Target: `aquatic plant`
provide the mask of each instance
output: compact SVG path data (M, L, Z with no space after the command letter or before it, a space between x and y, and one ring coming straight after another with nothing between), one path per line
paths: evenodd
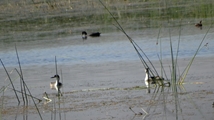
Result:
M140 58L141 62L146 70L147 67L149 71L149 74L151 74L151 76L154 76L154 79L157 84L157 85L162 86L164 86L165 82L164 84L164 79L159 77L159 75L156 69L149 58L147 56L145 53L139 46L126 32L114 16L109 10L103 3L101 0L99 0L102 5L108 12L109 13L116 23L116 25L113 25L116 27L122 32L124 33L134 48L137 53L138 57ZM150 88L148 88L148 93L150 90ZM157 79L157 77L159 78L161 79ZM158 89L159 91L159 86ZM149 83L150 85L150 82Z
M24 106L28 106L28 95L31 98L34 104L39 115L41 120L42 120L42 117L37 106L37 104L36 104L34 99L40 100L38 101L41 102L41 100L35 97L33 97L29 89L24 80L22 71L21 64L19 58L18 51L16 47L16 46L15 44L15 48L18 62L20 70L20 73L15 67L15 70L18 74L20 79L20 83L21 91L16 90L11 79L9 74L3 63L1 59L0 59L2 66L3 66L6 73L10 81L10 85L11 84L13 88L12 89L14 92L16 96L18 103L18 107L19 105L21 101L20 101L18 96L17 93L18 92L22 94L22 98L23 100ZM6 88L3 88L2 92L3 90L3 93ZM28 92L29 94L26 93Z
M175 53L174 52L174 47L172 43L171 34L171 28L173 25L171 26L169 18L171 18L170 17L169 13L164 13L167 17L168 23L169 43L171 59L171 69L170 67L171 73L170 79L172 86L172 93L174 98L176 117L177 120L178 118L178 113L182 111L180 107L180 103L179 99L178 92L177 88L183 83L190 68L195 58L198 53L205 38L208 33L208 32L212 25L210 27L207 31L200 43L195 53L189 63L186 67L181 75L179 75L177 71L179 71L178 65L177 60L178 62L179 51L181 39L180 40L181 34L181 24L184 16L182 15L178 15L181 16L179 24L180 24L179 37L177 45L177 49ZM154 77L155 75L159 76L155 68L152 63L143 51L137 44L125 31L121 25L109 9L103 4L104 3L100 0L99 1L102 5L107 11L109 13L116 23L114 26L124 33L131 43L138 55L145 69L146 68L152 69L151 72L151 73ZM162 61L162 57L161 40L160 42L160 58L158 54L158 56L161 66L161 74L162 76L164 71L166 77L167 77L163 67ZM165 92L163 91L164 87L162 87L162 91L160 94L161 97L163 97L163 101L165 104L165 97L168 95L164 95ZM202 112L201 113L200 109L198 110L204 119L206 119ZM158 44L158 42L161 26L159 29L158 38L156 44ZM194 104L194 101L193 103L196 108L198 108L197 105ZM132 112L136 114L132 109L130 109ZM150 99L153 100L156 98L156 97L152 98ZM167 4L165 9L168 9ZM174 10L167 10L171 12ZM176 77L179 76L179 79ZM174 18L176 17L171 17ZM154 70L154 74L153 72Z
M179 80L178 84L182 84L184 81L188 72L189 71L192 64L196 56L202 47L204 41L207 35L210 30L211 26L212 28L212 23L209 28L206 32L198 47L195 53L189 63L184 70L181 75Z
M15 69L18 74L20 77L23 83L23 86L26 87L27 91L28 91L29 95L31 98L34 104L34 106L35 106L37 111L39 115L41 120L43 120L43 119L40 112L38 107L34 99L36 97L33 97L29 89L24 81L22 76L17 69ZM24 93L26 96L27 98L27 93ZM39 101L41 101L40 99ZM22 94L23 94L23 93L22 92Z
M20 83L21 91L25 91L22 93L22 96L24 104L25 104L25 101L28 106L28 99L26 93L26 88L25 88L23 75L21 66L18 53L16 45L15 46L16 54L18 62L20 73ZM18 71L17 70L17 72L18 72ZM24 94L23 95L23 93L24 93ZM24 95L25 95L25 96L24 97Z
M19 105L20 101L19 98L16 92L16 90L11 79L9 74L3 63L1 59L0 60L2 65L9 79L12 86L14 92L17 99Z
M77 21L81 21L81 24L85 25L95 25L94 20L97 20L96 24L104 23L103 26L111 24L116 19L120 25L128 23L128 25L125 28L117 24L115 25L117 29L121 31L125 34L136 51L144 67L148 67L153 68L153 65L144 52L138 45L125 31L125 29L137 29L148 28L152 27L155 28L159 28L157 40L157 44L160 45L160 54L157 55L161 66L161 73L158 73L155 69L151 70L151 74L163 76L167 79L174 80L173 83L174 98L176 103L176 115L181 109L179 107L178 94L177 87L181 87L177 83L181 84L184 83L187 74L195 58L190 63L187 67L185 71L180 75L179 70L179 65L177 64L180 41L182 21L182 18L179 23L174 23L168 24L169 29L168 29L170 41L171 57L171 63L170 68L171 72L170 76L166 76L165 69L163 64L162 51L162 41L160 35L164 25L159 25L166 19L169 23L171 18L176 18L180 19L182 15L184 19L193 17L197 18L206 17L211 17L206 11L213 11L213 4L210 4L203 1L201 5L193 4L194 8L189 6L192 6L192 1L186 1L191 2L190 5L184 6L178 4L178 2L185 2L183 1L166 1L148 0L154 2L153 4L149 4L141 5L143 4L124 5L118 7L113 5L109 3L107 7L111 12L115 19L109 17L109 13L89 14L82 13L78 16L69 10L58 4L59 1L49 0L39 3L32 1L34 3L29 5L34 5L32 10L29 10L31 16L29 18L29 13L23 13L27 16L18 15L14 18L7 20L2 20L0 26L5 29L1 33L6 36L1 40L5 43L9 44L14 42L34 40L37 39L41 40L46 39L47 36L62 37L70 35L67 31L69 27L78 27L80 24L73 24ZM159 88L157 88L156 93L152 96L151 101L155 100L164 105L164 109L165 115L166 117L166 110L167 98L169 95L165 94L166 90L164 92L163 87L160 87L162 92L159 92ZM179 38L177 46L177 50L174 50L173 42L171 38L171 28L175 26L180 26L179 34ZM139 90L146 89L146 87L138 87L119 89L121 88L102 88L98 89L94 88L90 89L84 89L76 92L88 91L119 90ZM47 3L50 9L47 10L43 9L42 14L38 11L42 9L39 9L38 4L42 5ZM61 6L62 12L66 11L66 15L56 15L52 14ZM29 94L24 90L25 92L20 91L12 89L19 93L22 93L24 100L28 99L25 96L36 98ZM139 18L143 21L135 21L136 26L140 27L130 27L133 23L127 21L134 19L132 18ZM60 31L53 31L53 29L56 29L56 25L61 27L58 28L68 27ZM12 9L12 7L24 7L19 4L12 6L4 10ZM128 9L131 8L135 8L136 13L129 12ZM17 37L23 31L29 32L26 34L22 34L21 37ZM176 3L170 6L166 4L167 2L171 2ZM93 11L97 11L101 9L98 5L99 8L94 7ZM56 73L57 75L57 65L56 58L55 56ZM23 88L25 87L24 81L20 80L22 84ZM184 16L180 11L185 8ZM148 112L151 114L149 107L144 113ZM23 78L20 72L16 72L20 75L21 80ZM71 31L78 34L79 30L78 29L75 31ZM157 8L158 5L163 6L164 2L164 7ZM56 100L53 108L56 109ZM119 0L119 2L126 2L123 0ZM113 29L108 28L107 32ZM45 32L38 32L43 29ZM138 9L140 7L144 8L146 9ZM202 5L204 9L198 9L202 7ZM138 25L146 25L142 27ZM15 35L17 39L13 39ZM3 88L0 90L4 90L7 88ZM32 37L32 32L35 37ZM194 104L194 101L189 102ZM14 14L7 14L12 16ZM158 107L154 104L156 109ZM55 109L55 116L57 112ZM35 34L35 31L39 33ZM199 48L198 52L201 50ZM133 112L135 114L139 113ZM26 6L30 4L26 4ZM51 14L52 16L48 16Z

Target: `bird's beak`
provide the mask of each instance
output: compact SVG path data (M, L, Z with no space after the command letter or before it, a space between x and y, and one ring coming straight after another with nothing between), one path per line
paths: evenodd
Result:
M54 76L50 78L55 78L55 76Z

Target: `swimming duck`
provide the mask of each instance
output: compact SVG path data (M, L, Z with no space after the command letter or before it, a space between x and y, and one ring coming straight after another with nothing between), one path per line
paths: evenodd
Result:
M101 33L97 32L93 33L92 33L88 36L95 37L99 37Z
M50 78L56 78L56 81L55 82L51 82L50 85L51 88L57 88L62 86L62 83L59 82L60 78L59 75L55 74L57 75L55 75L52 77Z
M82 37L83 41L85 39L87 39L87 32L86 31L82 31Z
M196 27L202 27L202 21L198 22L200 23L195 24Z
M88 36L95 37L99 37L101 33L99 32L95 32L93 33L92 33ZM82 31L82 37L83 39L87 39L87 32L86 31Z

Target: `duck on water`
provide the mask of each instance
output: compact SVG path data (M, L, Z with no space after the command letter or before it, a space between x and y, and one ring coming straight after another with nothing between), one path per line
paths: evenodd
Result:
M60 76L56 74L57 75L55 75L52 77L50 78L56 78L56 81L55 82L51 82L50 84L50 88L58 88L62 86L62 84L63 83L59 82L60 78Z
M101 32L100 34L100 32L96 32L92 33L88 36L95 37L100 37ZM86 31L82 31L82 37L83 39L87 39L87 32Z

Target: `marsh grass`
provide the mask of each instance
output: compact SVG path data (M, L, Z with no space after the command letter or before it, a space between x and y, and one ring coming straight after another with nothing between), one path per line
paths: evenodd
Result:
M102 4L102 5L108 12L114 20L116 23L117 24L113 26L117 27L121 32L125 33L124 34L128 39L132 45L134 49L137 53L138 57L140 58L141 62L146 70L147 67L149 71L149 74L152 74L148 76L159 76L159 75L156 69L150 60L145 53L139 46L126 32L121 25L114 16L109 10L103 3L101 0L98 1ZM156 80L157 84L155 85L158 85L158 89L159 91L159 86L164 86L164 83L162 77L160 80ZM148 92L150 93L150 88L148 88Z
M0 119L2 119L2 113L4 112L2 112L4 108L4 93L6 89L5 85L4 87L3 85L0 90L0 93L2 93L1 97L0 110Z
M45 37L50 35L52 29L54 29L53 24L58 24L67 23L60 26L63 27L69 25L69 27L74 27L80 25L69 23L72 21L82 21L82 23L94 24L93 21L95 18L99 23L112 24L112 22L116 22L116 28L124 33L127 37L135 50L141 61L145 69L147 67L152 68L151 73L153 75L159 75L152 63L141 48L138 45L126 32L120 23L126 23L133 18L137 18L142 17L143 23L147 23L146 24L145 28L154 27L159 28L159 30L156 44L160 45L160 54L157 55L159 59L161 67L161 72L160 76L165 76L166 79L171 78L174 99L176 111L176 119L178 119L178 113L182 111L182 109L180 106L181 101L179 101L178 91L178 87L181 87L185 80L186 76L189 71L194 60L196 56L200 50L203 43L211 27L209 28L194 55L184 71L180 76L179 69L179 65L177 64L179 47L180 45L181 30L182 19L179 24L169 24L169 32L171 55L171 64L170 68L171 72L171 76L167 76L165 70L163 63L162 52L162 43L160 35L164 25L159 26L159 22L155 22L151 19L159 19L163 20L167 19L168 23L170 21L169 17L181 19L181 12L174 12L180 10L184 8L183 6L179 7L179 4L174 5L171 7L168 5L166 0L162 1L158 4L164 4L164 8L158 9L160 10L144 9L145 13L138 9L137 5L131 5L126 8L112 6L110 3L107 7L100 1L105 8L106 8L109 14L98 14L94 15L91 14L87 15L91 21L80 16L74 14L70 11L72 7L71 8L70 0L68 0L68 14L73 14L69 17L65 15L59 16L54 16L48 17L49 14L51 14L57 10L65 8L62 4L56 3L60 1L52 0L48 0L43 3L37 2L37 0L32 0L33 5L29 8L34 16L32 19L25 18L21 15L14 19L10 20L10 22L3 20L0 26L3 28L8 28L5 26L12 25L9 29L3 32L8 34L6 31L10 31L11 29L15 28L15 32L23 30L34 32L35 31L40 31L42 26L46 23L47 27L42 29L50 32L43 33L39 33L37 37ZM165 117L167 117L166 110L167 112L167 104L169 89L166 90L163 86L159 88L154 93L150 100L151 101L159 101L153 105L155 106L150 105L145 112L154 115L158 105L163 100L163 109ZM209 4L205 3L200 5L193 5L196 6L193 11L188 9L192 7L187 8L185 14L186 18L193 17L192 13L196 14L197 18L205 17L209 17L211 16L204 11L214 11L213 4ZM20 73L16 68L16 70L20 77L20 83L24 90L18 91L13 88L14 92L21 92L22 94L23 101L30 101L26 98L30 97L34 101L35 98L31 94L24 80L18 55L17 49L16 48L17 58L19 62ZM179 34L179 38L177 46L176 54L174 54L174 47L172 43L170 28L174 26L180 26ZM121 88L110 88L92 89L82 90L80 91L111 90L140 90L146 88L137 86L136 87L120 89ZM189 103L193 104L195 108L197 108L202 116L205 117L199 107L195 103L189 95L188 97ZM57 32L56 36L60 35L64 36L69 35L65 30L61 30L63 31ZM56 106L56 101L54 97L53 110L54 108L54 119L56 119L56 113L57 115ZM136 8L136 15L126 11L127 9L132 8ZM37 16L42 15L38 12L40 11L43 6L45 12L41 18ZM20 4L14 5L10 4L13 5L9 8L16 7L22 7L24 8L28 6L21 6ZM8 87L1 87L3 97L4 99L4 91ZM58 74L57 69L57 61L55 55L55 62L56 74ZM29 26L26 28L20 29L17 24L21 26ZM149 7L157 7L155 3L151 5L146 5ZM60 102L61 98L58 96L59 106L60 110ZM116 11L111 12L107 9L112 9ZM202 8L202 15L198 8ZM136 24L142 24L142 22L137 21ZM114 18L112 19L107 16L111 15ZM128 19L127 21L123 21L124 17ZM34 102L34 104L39 112L39 110ZM2 111L3 104L2 100L2 107L0 108ZM60 111L59 113L59 118L61 118ZM8 37L9 41L13 38L9 38ZM62 77L62 70L61 72L61 79ZM98 6L95 3L94 6ZM157 16L163 16L159 18ZM24 13L27 15L29 13ZM152 112L152 107L154 109ZM87 1L90 5L89 1ZM4 9L6 10L10 8ZM183 118L183 114L181 117ZM168 11L170 12L163 12ZM1 119L1 113L0 116Z
M181 75L179 80L178 84L180 84L184 83L184 81L187 75L188 71L189 71L192 64L196 56L200 50L203 46L202 46L207 35L210 30L211 26L212 28L212 23L209 28L205 34L198 47L195 53L189 63L184 70Z
M183 84L187 74L188 73L193 62L201 47L212 25L209 28L205 34L203 38L199 44L197 49L195 53L189 63L183 71L181 75L179 73L179 66L177 62L178 61L179 51L181 39L181 29L182 31L181 25L183 18L180 18L180 24L179 35L177 43L177 48L176 52L174 52L174 48L175 48L172 44L170 25L168 29L169 31L169 40L171 55L171 66L170 71L171 69L171 74L172 92L174 97L175 113L176 113L175 116L176 120L179 119L179 111L181 114L182 119L184 119L184 117L182 113L181 102L179 101L178 88L183 87L181 88L185 88L181 85ZM187 97L193 105L199 112L201 115L203 119L207 119L206 118L201 110L192 99L189 95ZM163 68L162 67L162 59L159 58L161 66L161 69L165 69ZM162 49L161 49L160 50L160 54L162 53ZM170 20L167 21L170 23ZM160 43L160 49L161 47L161 45ZM180 91L182 91L181 89ZM164 111L166 111L165 109Z
M25 91L22 93L22 98L25 105L25 101L28 106L28 99L26 93L26 88L25 88L23 75L21 65L19 58L19 57L16 45L15 44L15 49L18 62L20 73L19 77L20 75L20 83L21 91ZM17 73L19 73L18 70ZM16 68L16 70L17 70L17 69Z
M122 32L124 33L129 40L132 45L137 53L137 54L145 68L148 67L148 66L140 53L138 49L139 49L143 52L144 53L140 47L135 43L131 37L127 34L119 23L114 16L109 10L103 3L101 0L99 0L100 2L105 8L112 17L113 18L117 25L113 25L116 27Z
M166 17L168 21L169 44L171 55L171 66L170 71L171 69L171 75L170 79L172 86L172 93L174 98L175 112L175 116L176 120L180 119L179 118L179 113L181 113L181 116L184 120L184 117L182 113L181 102L179 101L178 88L184 81L188 72L189 72L191 66L203 43L212 25L209 28L205 34L198 47L195 53L189 63L183 71L181 75L179 74L180 72L178 63L181 38L182 22L184 16L183 15L179 15L181 20L180 19L179 26L179 31L178 35L179 35L177 43L177 47L173 46L171 35L171 27L174 25L171 25L170 16L168 12L166 13L162 13L168 17ZM143 51L137 44L125 31L114 15L112 13L101 0L98 0L107 11L116 23L114 26L118 28L127 37L137 53L141 61L144 66L144 68L152 68L151 73L154 77L155 73L157 76L158 74L155 68L152 63ZM169 90L168 92L163 91L164 87L161 87L161 92L157 100L155 99L159 89L159 87L156 93L155 91L153 98L152 96L151 101L163 101L164 111L165 118L166 116L167 118L166 112L167 94L169 94ZM166 79L167 77L164 68L163 69L161 41L160 39L160 57L158 56L160 62L161 68L161 74L162 76L164 72ZM189 95L188 97L187 97L196 109L198 109L199 113L202 115L203 119L206 119L201 110L195 103ZM168 4L167 2L167 5L165 0L165 9L169 11L169 12L173 11L171 7L169 9ZM157 38L156 45L158 45L159 41L158 41L160 33L161 27L159 27L158 37ZM151 106L147 109L148 114L149 113ZM176 18L174 15L172 18ZM174 51L174 48L178 49ZM156 110L156 108L153 109Z
M62 95L58 97L59 103L58 102L59 106L60 113L59 111L60 118L61 120L61 116L62 112L63 112L64 116L62 117L66 118L66 116L65 112L62 111L61 111L60 103L61 104L62 103L64 109L65 107L65 99L63 95ZM63 80L63 75L62 68L60 74L61 72L61 80L63 84L64 82L63 83L64 78ZM62 91L64 94L64 87L62 87ZM61 98L62 98L62 99L61 100Z
M42 117L36 103L35 102L34 98L31 93L27 85L24 80L22 71L21 64L19 58L18 51L16 46L15 44L15 48L18 62L19 66L20 72L15 68L15 69L18 74L20 78L20 82L21 90L22 92L23 91L22 93L23 101L25 106L25 101L27 104L28 107L28 103L27 92L28 91L29 94L35 106L41 120L42 120ZM23 90L22 87L24 88L24 91ZM25 90L27 89L27 91ZM23 93L24 92L24 95Z
M39 108L38 108L33 96L33 95L31 94L30 89L27 87L27 84L25 82L23 78L23 75L21 73L19 73L19 71L17 69L15 69L19 76L22 84L24 88L27 89L28 92L31 99L31 98L34 104L34 106L35 106L40 118L42 120L42 115L40 114ZM25 94L25 96L27 101L29 100L27 99L27 94L25 90L24 93L23 92L21 92L22 93L22 95ZM23 103L25 100L23 99ZM40 101L39 99L36 99ZM28 104L26 106L28 106ZM22 91L22 90L21 90ZM27 102L28 103L28 102ZM25 105L25 104L24 104Z
M14 92L16 96L18 102L18 106L19 106L21 101L20 101L18 96L17 93L17 92L21 93L23 102L24 104L24 108L26 108L26 110L23 110L24 113L26 113L22 115L26 115L28 111L27 108L28 108L28 95L31 98L34 104L39 115L41 120L42 120L42 117L37 106L37 104L36 104L34 99L37 99L40 103L41 101L41 100L35 97L33 97L27 85L24 80L22 71L21 64L19 58L18 51L15 44L15 47L18 62L19 66L20 72L15 68L15 70L18 74L20 79L20 83L21 91L16 90L14 85L13 84L12 80L7 70L4 65L2 60L0 58L1 63L4 68L5 71L7 75L9 80L10 80L10 84L8 86L11 84L12 85L12 89ZM2 90L3 94L4 92L7 87L3 87ZM2 107L3 105L3 100L2 102ZM29 94L26 93L28 92ZM4 96L3 97L4 99ZM2 111L2 108L1 109Z
M55 55L55 65L56 75L58 75L57 64L57 60Z
M17 94L14 86L9 74L3 63L1 59L0 60L2 65L9 79L13 89L18 102L19 105L20 101L19 98ZM4 90L3 89L3 91L4 91Z

